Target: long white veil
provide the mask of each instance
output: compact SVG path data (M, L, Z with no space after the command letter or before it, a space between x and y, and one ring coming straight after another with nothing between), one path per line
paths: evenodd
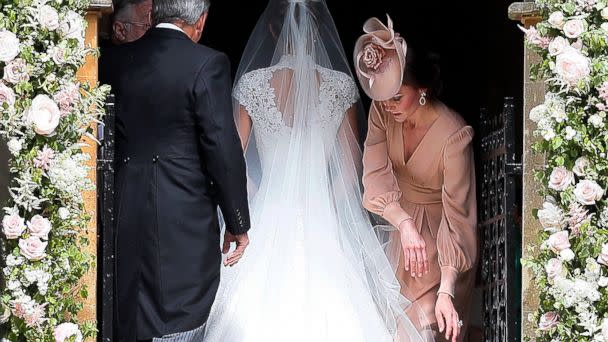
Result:
M252 244L265 244L280 260L272 260L275 274L269 274L265 284L279 282L276 269L283 267L285 272L295 272L294 279L299 279L285 289L268 285L259 291L277 291L272 298L307 290L304 284L315 281L320 282L333 276L307 273L317 260L331 270L334 262L337 268L349 268L356 277L351 284L362 284L373 299L374 306L392 336L398 341L424 341L405 312L415 315L411 304L400 292L400 286L375 234L367 212L363 207L360 181L361 155L358 125L364 116L356 85L334 23L324 0L271 0L257 24L245 49L236 77L234 97L235 119L245 146L253 220L253 230L277 226L278 231L263 237L264 241L252 239ZM285 242L291 238L303 244L305 258L291 260L293 245ZM415 323L426 322L425 318L416 316ZM238 272L249 272L244 263ZM248 88L242 84L245 78L249 80ZM270 242L276 235L282 238ZM338 260L327 257L336 254ZM255 251L249 258L257 258Z

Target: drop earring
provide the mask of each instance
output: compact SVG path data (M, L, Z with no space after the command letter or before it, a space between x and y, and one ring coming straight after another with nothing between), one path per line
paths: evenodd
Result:
M419 103L421 106L425 106L427 102L427 93L424 91L420 93Z

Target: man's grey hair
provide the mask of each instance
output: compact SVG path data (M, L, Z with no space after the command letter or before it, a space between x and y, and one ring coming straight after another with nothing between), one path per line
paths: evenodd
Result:
M193 25L205 13L209 10L210 4L210 0L153 0L153 17L156 24L163 23L170 23L178 21L182 21L188 24Z
M114 16L113 17L115 21L121 21L126 22L132 20L134 14L133 11L135 7L146 0L123 0L121 1L116 1L114 6L115 6Z

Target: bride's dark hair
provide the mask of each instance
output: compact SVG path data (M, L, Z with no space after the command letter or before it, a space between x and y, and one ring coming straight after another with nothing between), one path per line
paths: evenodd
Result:
M404 77L404 84L412 86L416 88L426 88L428 97L434 98L440 95L442 87L440 64L440 58L438 54L418 47L408 47L406 58L406 65Z

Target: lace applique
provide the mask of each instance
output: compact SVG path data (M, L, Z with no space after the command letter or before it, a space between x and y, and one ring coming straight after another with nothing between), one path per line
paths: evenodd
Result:
M277 107L275 91L270 83L275 71L293 66L291 58L283 58L279 63L272 67L254 70L242 76L234 90L234 96L237 101L246 108L252 120L256 132L255 139L259 144L268 146L280 136L287 136L292 129L284 123L283 115ZM320 76L319 103L319 115L315 122L321 129L328 130L328 136L334 136L344 117L345 113L359 98L358 91L353 78L346 74L338 71L316 66Z
M322 79L320 87L320 103L323 110L319 119L322 127L332 123L339 125L346 112L359 98L358 90L352 77L344 73L324 68L318 68Z

